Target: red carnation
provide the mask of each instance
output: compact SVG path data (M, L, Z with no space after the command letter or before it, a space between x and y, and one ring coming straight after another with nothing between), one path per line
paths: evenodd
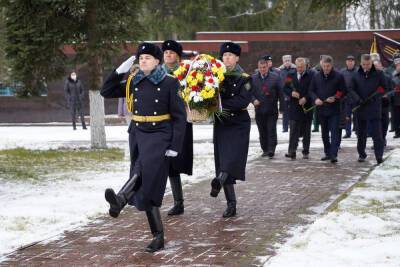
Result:
M178 80L182 80L183 78L183 76L181 75L179 75L177 76Z
M192 76L195 77L196 77L197 73L195 70L193 73L192 71Z
M335 95L335 97L339 99L343 96L343 92L338 90Z
M210 83L213 83L214 82L213 78L211 78L207 81Z
M199 86L192 86L192 91L196 91L196 92L200 91L200 90Z
M213 58L211 61L211 63L215 64L216 62L217 61Z
M208 70L205 74L207 76L211 76L212 75L211 71Z
M221 64L217 62L216 65L216 67L220 68L221 66Z
M185 67L187 70L191 67L190 66L189 64L186 64Z
M381 94L384 94L385 93L385 89L381 86L380 85L377 89L377 92Z
M292 77L288 76L287 75L285 82L287 83L291 83L293 81Z

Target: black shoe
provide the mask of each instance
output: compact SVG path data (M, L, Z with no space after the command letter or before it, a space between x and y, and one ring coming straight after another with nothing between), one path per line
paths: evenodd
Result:
M392 137L394 138L397 139L395 138L400 138L400 134L396 134Z
M162 222L160 212L158 207L152 207L150 211L146 211L146 213L151 231L153 236L153 238L150 244L146 247L145 251L148 252L153 253L160 250L164 248L164 235Z
M377 165L381 165L379 164L383 163L383 159L382 158L378 158L377 161Z
M303 154L303 159L309 159L309 154Z
M358 163L359 161L361 163L366 161L366 158L364 157L359 157L358 159Z
M297 159L296 158L296 153L289 153L285 154L285 157L290 158L293 160Z
M234 217L236 214L236 198L235 194L234 185L232 184L228 184L223 186L225 194L225 195L227 202L227 209L224 211L223 216L225 218Z
M182 185L180 176L175 176L177 177L170 177L170 183L173 196L174 200L174 206L168 211L168 215L170 216L183 214L184 212L184 208L183 201L184 203L183 196Z
M274 155L274 153L272 152L268 152L268 155L269 159L273 159Z
M390 129L389 132L395 132L395 130L394 129Z
M214 178L211 183L211 187L212 187L210 194L211 197L217 197L222 187L229 175L227 174L229 173L222 172L217 176L219 177Z
M319 132L319 129L313 129L312 132Z
M87 127L85 126L84 125L83 130L87 130Z
M105 198L107 202L109 202L110 206L109 213L111 217L117 218L119 215L121 211L125 206L129 200L135 193L140 185L139 179L138 175L135 174L129 179L128 180L117 194L115 194L114 190L110 188L106 189L105 194Z
M263 152L261 156L262 157L267 157L268 156L268 152Z
M283 130L282 133L284 133L288 132L288 130Z
M325 156L321 158L321 161L326 161L331 159L329 156Z
M119 196L115 194L114 190L110 188L107 188L105 192L105 197L106 201L110 204L109 213L110 216L114 218L117 218L119 215L124 205L124 200L119 197Z
M337 163L338 161L336 157L332 157L331 159L331 163Z
M346 139L351 138L351 136L349 135L345 135L341 138Z

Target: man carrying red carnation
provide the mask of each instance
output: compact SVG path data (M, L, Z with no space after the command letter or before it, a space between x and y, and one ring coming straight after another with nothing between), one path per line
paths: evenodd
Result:
M316 113L317 111L318 120L321 125L322 138L324 146L324 150L325 156L320 159L323 161L329 160L333 163L337 163L337 157L340 140L340 128L339 128L341 112L340 107L340 100L347 93L345 81L343 75L339 72L333 69L333 60L331 56L325 56L321 61L321 70L314 75L310 85L309 92L314 104L317 106Z
M359 156L358 162L364 162L367 156L365 151L367 136L367 123L368 121L374 145L375 158L378 164L382 163L383 161L384 142L382 134L382 124L381 120L382 112L382 97L388 90L383 72L374 68L371 57L368 53L361 56L361 65L357 73L353 76L351 85L353 97L358 104L357 109L354 109L358 125L357 130L357 136L358 140L357 144L357 148Z

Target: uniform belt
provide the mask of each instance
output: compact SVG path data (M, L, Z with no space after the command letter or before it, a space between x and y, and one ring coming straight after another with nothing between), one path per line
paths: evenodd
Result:
M163 114L165 115L152 116L148 116L132 115L132 120L136 122L158 122L170 120L171 118L170 114Z

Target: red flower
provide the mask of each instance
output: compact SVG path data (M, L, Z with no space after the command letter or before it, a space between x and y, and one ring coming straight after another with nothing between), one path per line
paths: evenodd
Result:
M178 80L182 80L183 78L183 76L181 75L179 75L177 76Z
M186 64L185 67L188 71L190 67L190 65L188 64Z
M211 63L215 64L216 62L217 61L213 58L211 61Z
M286 83L291 83L293 81L292 77L288 76L287 75L285 82Z
M213 83L214 82L213 78L212 78L208 79L209 84L210 83Z
M377 92L381 94L384 94L385 93L385 89L381 86L380 85L377 89Z
M196 91L196 92L200 91L200 88L197 86L192 86L192 91Z
M338 90L335 95L335 97L339 99L343 96L343 92L339 90Z
M192 76L195 77L196 77L197 73L195 70L193 73L192 71Z
M212 72L208 70L205 74L207 76L211 76L212 74Z
M221 66L221 64L217 62L216 65L217 68L220 68Z

